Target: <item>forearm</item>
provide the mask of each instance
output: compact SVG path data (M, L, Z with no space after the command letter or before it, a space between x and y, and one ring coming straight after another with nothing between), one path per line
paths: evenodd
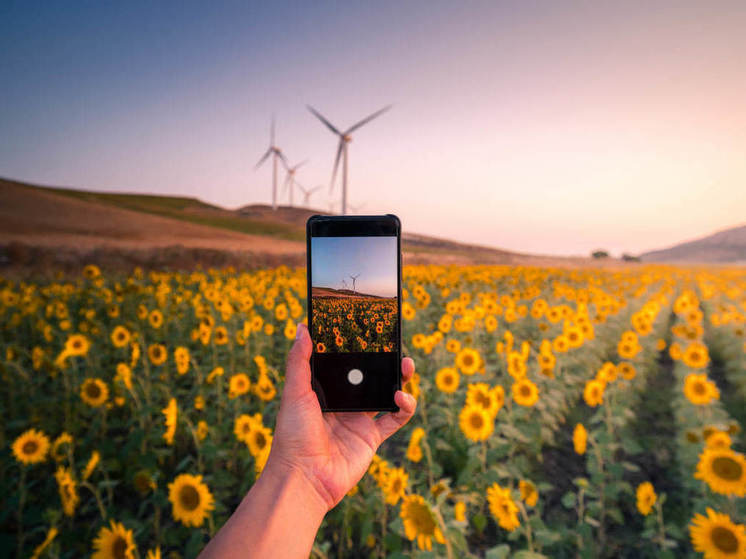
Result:
M295 470L273 470L269 465L226 523L201 554L200 559L262 558L267 557L283 559L308 558L316 533L327 510L327 505L302 474Z

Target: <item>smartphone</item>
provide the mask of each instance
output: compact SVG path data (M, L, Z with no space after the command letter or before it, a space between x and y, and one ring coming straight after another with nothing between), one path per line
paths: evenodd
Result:
M308 323L313 346L311 358L312 385L323 411L398 411L393 395L401 386L401 223L395 215L388 214L379 216L311 216L306 224L307 242Z

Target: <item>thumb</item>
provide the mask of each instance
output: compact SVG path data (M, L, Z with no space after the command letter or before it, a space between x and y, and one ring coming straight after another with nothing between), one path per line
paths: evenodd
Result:
M283 395L294 399L306 393L311 391L311 372L309 360L312 352L312 343L307 326L303 323L298 323L296 333L296 337L293 345L288 355L286 371L286 380Z

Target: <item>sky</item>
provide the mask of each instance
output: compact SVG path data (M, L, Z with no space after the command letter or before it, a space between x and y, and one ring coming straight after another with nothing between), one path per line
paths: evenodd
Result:
M356 276L355 287L356 292L385 297L395 297L397 293L398 263L397 240L396 236L371 236L367 237L312 237L311 260L311 286L343 289L342 279L346 281L348 290L353 288L351 276Z
M271 114L277 116L277 142L292 163L308 159L296 177L305 186L325 185L311 198L311 205L326 211L340 196L339 185L328 195L337 139L305 108L310 103L340 129L391 103L393 109L356 131L349 147L349 200L365 214L396 213L404 230L523 252L581 256L596 248L634 253L661 248L746 221L746 5L742 2L666 2L253 2L76 2L0 2L0 176L37 183L99 190L190 195L230 208L271 201L271 165L253 169L268 145Z

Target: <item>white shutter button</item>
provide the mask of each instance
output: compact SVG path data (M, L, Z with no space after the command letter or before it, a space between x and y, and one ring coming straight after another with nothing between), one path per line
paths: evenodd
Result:
M353 385L357 385L361 383L363 379L363 372L358 369L353 369L348 372L347 378L349 383Z

